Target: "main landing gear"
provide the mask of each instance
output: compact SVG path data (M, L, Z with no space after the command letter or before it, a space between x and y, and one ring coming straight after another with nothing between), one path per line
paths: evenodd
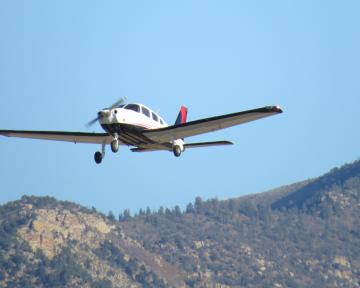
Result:
M181 151L182 153L181 148L181 147L177 145L176 144L173 148L173 152L176 157L180 157L181 155Z
M94 157L95 162L98 164L99 164L103 161L102 160L105 156L105 147L106 143L104 141L102 144L102 150L100 153L99 151L95 152Z
M105 156L105 144L107 143L102 143L102 152L97 151L94 155L94 159L97 164L100 164ZM112 152L117 153L119 149L119 142L116 134L116 136L112 142L110 144Z
M95 151L94 158L96 163L99 164L102 162L103 156L101 152L97 151L96 153Z
M119 149L119 141L116 139L114 139L111 143L111 148L112 152L117 153Z

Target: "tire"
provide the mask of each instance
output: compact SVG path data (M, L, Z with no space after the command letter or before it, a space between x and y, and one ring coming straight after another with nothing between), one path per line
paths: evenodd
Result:
M97 164L100 164L102 161L102 156L101 152L97 151L94 155L94 159Z
M180 157L181 153L181 149L180 146L177 145L173 147L173 152L176 157Z
M111 143L111 149L113 153L114 153L118 152L119 148L119 141L117 140L113 140Z

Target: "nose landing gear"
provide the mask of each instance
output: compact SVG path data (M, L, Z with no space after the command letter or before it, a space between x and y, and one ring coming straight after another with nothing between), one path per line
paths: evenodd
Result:
M111 149L113 153L114 153L118 152L119 148L118 134L116 133L115 133L113 141L111 143Z

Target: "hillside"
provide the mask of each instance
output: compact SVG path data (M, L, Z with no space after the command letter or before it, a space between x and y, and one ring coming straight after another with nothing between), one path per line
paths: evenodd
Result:
M117 218L111 213L105 215L69 202L58 201L49 197L34 197L24 196L20 200L0 206L0 287L278 287L360 287L360 161L332 170L324 176L287 186L268 192L222 201L215 199L204 201L199 197L182 212L178 206L171 209L161 207L158 211L142 210L133 218L127 210Z

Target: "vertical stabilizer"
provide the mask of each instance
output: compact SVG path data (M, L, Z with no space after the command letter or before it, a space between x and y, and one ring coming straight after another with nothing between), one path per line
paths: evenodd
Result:
M188 110L185 106L181 106L180 110L174 125L178 125L186 123L187 118L187 114Z

